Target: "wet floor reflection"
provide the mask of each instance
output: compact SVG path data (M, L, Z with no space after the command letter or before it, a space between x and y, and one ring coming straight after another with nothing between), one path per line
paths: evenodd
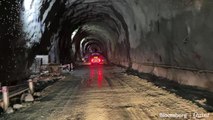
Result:
M98 71L98 80L97 78L98 83L98 87L101 88L102 88L103 78L103 70L102 66L99 66L98 69L97 73Z
M87 86L90 87L95 84L97 84L98 88L102 88L103 84L103 66L101 65L93 65L95 66L91 65L89 71L90 69L90 75L88 80L87 81Z

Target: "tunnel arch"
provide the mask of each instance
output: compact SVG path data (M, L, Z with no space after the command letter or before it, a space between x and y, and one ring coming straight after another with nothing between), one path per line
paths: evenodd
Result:
M90 39L84 44L83 49L85 52L86 54L86 50L87 52L90 48L94 47L92 48L96 47L97 51L96 52L98 52L102 54L105 58L108 58L107 53L107 48L105 42L100 42L102 41L94 39ZM96 51L92 51L94 52Z
M62 21L62 25L61 29L59 33L63 34L63 31L71 31L70 34L73 32L70 28L73 29L73 30L78 28L79 27L83 27L83 26L93 22L94 24L95 22L97 23L101 21L105 24L104 26L112 30L107 30L110 31L114 31L114 33L118 36L123 32L125 31L122 26L123 26L122 22L124 22L123 20L121 23L120 18L118 19L114 14L109 14L109 10L110 11L111 11L110 13L113 13L111 9L111 8L105 5L103 6L95 7L91 10L89 10L86 12L82 11L82 14L80 10L78 12L78 8L79 6L77 4L73 3L72 8L73 6L75 7L64 12L68 14ZM76 53L78 53L79 45L78 46L80 39L83 39L83 37L82 37L75 41L76 46L75 44ZM109 41L114 43L110 45L116 45L116 41L118 40L119 42L119 37L118 39L115 38L115 39ZM76 13L70 11L75 8L77 8ZM103 11L101 10L98 11L98 9L104 9ZM86 6L88 7L90 5L85 5L86 8ZM83 10L83 7L81 7L81 10ZM128 40L128 38L125 38L125 40ZM75 54L74 56L76 57L77 55ZM81 15L81 17L77 16L80 15ZM68 26L71 25L72 27ZM111 49L115 47L110 48ZM81 35L83 34L82 32ZM90 9L89 7L88 9ZM110 24L109 22L110 20ZM96 34L98 34L97 32ZM86 36L85 34L84 36ZM107 43L109 43L108 41ZM128 43L127 41L126 43ZM125 45L124 43L123 45ZM128 48L127 46L126 48ZM110 26L111 25L113 26Z

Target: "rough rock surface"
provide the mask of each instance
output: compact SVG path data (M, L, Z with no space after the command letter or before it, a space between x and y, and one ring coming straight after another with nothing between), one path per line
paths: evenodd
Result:
M31 94L27 94L24 99L25 102L33 102L34 100L33 96Z
M21 104L15 104L12 106L14 107L12 108L17 110L22 108L24 106Z

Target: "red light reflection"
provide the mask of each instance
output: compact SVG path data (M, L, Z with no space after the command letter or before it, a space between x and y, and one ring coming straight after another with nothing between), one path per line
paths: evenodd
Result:
M95 69L92 67L90 67L90 79L94 79L95 75Z
M88 81L87 80L87 85L90 86L91 86L92 82L92 81L97 80L97 86L100 88L102 88L103 82L103 66L102 65L98 65L96 66L90 66L90 77Z
M98 87L101 88L102 87L103 77L103 69L101 65L99 68L98 66Z

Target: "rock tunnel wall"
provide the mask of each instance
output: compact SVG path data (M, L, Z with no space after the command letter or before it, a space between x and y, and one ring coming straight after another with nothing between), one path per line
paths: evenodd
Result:
M125 66L141 72L150 73L186 84L190 85L194 85L210 89L213 84L212 69L213 71L213 57L211 53L213 49L212 45L213 29L210 22L213 21L213 4L212 0L126 0L54 0L15 0L0 1L1 16L1 33L0 37L1 41L1 71L1 75L2 81L13 81L26 77L27 71L32 62L34 54L50 54L51 61L59 63L62 60L69 61L73 59L72 42L80 43L80 38L93 37L103 40L106 47L108 57L111 62ZM81 26L83 35L77 35L74 41L69 40L72 32ZM24 72L20 73L20 69L24 68ZM12 25L14 26L12 30L8 29ZM18 52L15 48L19 49L23 52ZM12 58L17 62L10 62ZM3 50L12 52L4 53ZM83 29L86 25L88 29ZM13 66L9 69L8 65ZM8 21L8 23L2 21ZM103 28L105 30L99 30ZM7 47L11 45L13 47ZM12 67L16 66L16 69ZM11 10L12 12L8 15Z
M212 71L213 67L212 62L213 58L212 53L213 49L212 45L213 41L212 39L213 35L212 34L213 30L211 26L213 18L213 2L209 0L150 0L143 0L136 2L128 2L130 9L120 8L120 11L124 17L128 27L129 34L131 62L132 62L132 68L141 72L150 73L173 80L177 81L184 84L193 85L207 88L212 90L213 80ZM122 59L118 58L116 62L123 65L128 66L127 61L119 61Z
M24 40L24 33L22 30L23 25L22 27L21 21L19 16L21 12L21 5L18 1L2 0L0 2L0 81L1 85L10 84L8 83L16 84L20 79L24 79L24 80L29 76L28 67L30 59L28 59L28 55L30 55L30 49L27 48L26 44L28 40Z

